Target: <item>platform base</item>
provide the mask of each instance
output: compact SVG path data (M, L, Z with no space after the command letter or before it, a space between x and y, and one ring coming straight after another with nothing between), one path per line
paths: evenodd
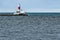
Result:
M0 16L28 16L28 14L0 14Z

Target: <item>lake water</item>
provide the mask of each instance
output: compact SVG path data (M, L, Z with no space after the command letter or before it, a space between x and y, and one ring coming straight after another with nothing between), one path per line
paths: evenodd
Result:
M49 15L51 16L47 15L41 15L39 16L0 16L0 40L60 40L60 15L56 15L58 16L54 15Z

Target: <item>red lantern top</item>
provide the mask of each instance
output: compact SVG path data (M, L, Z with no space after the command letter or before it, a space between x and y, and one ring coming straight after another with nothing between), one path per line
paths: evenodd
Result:
M18 6L18 10L20 10L20 3Z

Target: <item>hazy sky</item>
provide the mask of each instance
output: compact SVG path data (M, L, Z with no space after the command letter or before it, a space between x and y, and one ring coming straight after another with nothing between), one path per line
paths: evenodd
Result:
M24 10L31 9L60 9L60 0L0 0L0 9L17 9L18 3L20 3L21 4L21 8Z

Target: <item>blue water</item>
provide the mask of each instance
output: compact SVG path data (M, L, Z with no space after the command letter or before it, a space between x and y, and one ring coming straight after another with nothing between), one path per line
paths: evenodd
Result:
M50 14L50 16L46 14L43 14L43 16L39 14L39 16L0 16L0 40L60 40L60 15L58 14L54 14L51 16ZM34 15L38 15L36 14L38 13L34 14ZM31 12L31 14L32 14L32 13ZM56 15L57 15L57 16L56 17Z
M43 15L50 16L54 16L52 15L59 16L60 14L60 13L25 13L28 14L30 16L45 16Z

